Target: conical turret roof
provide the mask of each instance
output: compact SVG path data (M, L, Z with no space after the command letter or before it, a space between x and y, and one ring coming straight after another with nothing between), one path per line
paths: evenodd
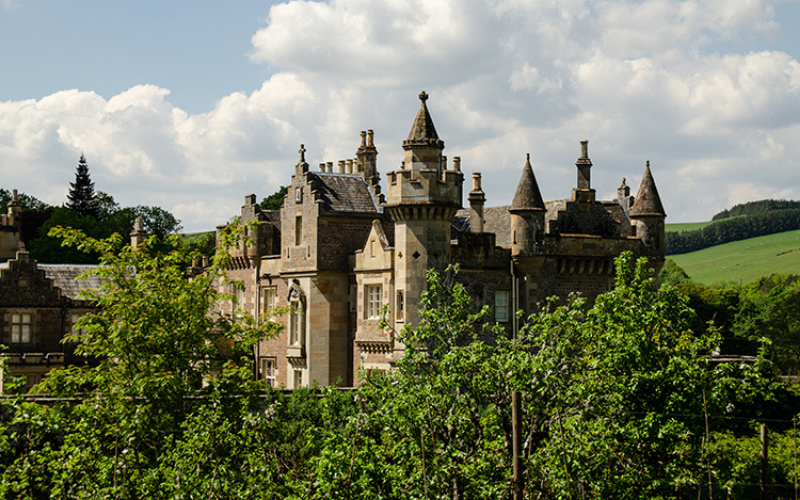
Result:
M444 142L440 140L437 133L432 119L427 107L426 102L429 96L424 90L419 95L421 105L413 124L412 128L406 141L404 141L404 145L435 145L444 148Z
M512 210L545 210L545 205L537 182L534 175L530 161L530 155L528 154L521 178L518 185L511 207Z
M666 216L665 212L652 175L648 161L646 164L646 169L633 206L630 212L630 217L641 216Z

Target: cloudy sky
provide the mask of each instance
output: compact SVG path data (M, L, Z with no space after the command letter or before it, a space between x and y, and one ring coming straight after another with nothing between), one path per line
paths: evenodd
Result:
M732 204L771 197L800 199L800 2L759 0L452 0L212 1L0 0L0 188L17 188L52 204L63 203L81 151L86 154L96 189L112 194L123 205L157 205L172 211L188 230L210 230L238 212L246 194L267 196L288 182L303 142L310 165L354 157L360 130L374 128L381 173L397 168L423 89L431 95L428 104L448 157L461 156L465 172L482 171L489 205L509 204L528 151L545 199L568 197L575 184L579 140L588 138L593 167L592 184L600 197L613 198L623 176L635 190L649 159L670 222L703 221Z

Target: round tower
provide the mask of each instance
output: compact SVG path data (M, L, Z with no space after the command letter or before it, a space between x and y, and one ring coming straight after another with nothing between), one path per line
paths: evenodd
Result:
M509 211L511 215L511 231L512 235L511 250L512 256L533 256L544 242L546 208L530 163L530 154L528 154L521 178Z
M635 200L629 215L636 227L636 235L645 245L645 253L647 257L663 260L665 252L665 221L666 215L650 169L650 162L646 161L646 169Z
M395 222L395 287L405 298L406 322L414 325L418 319L417 312L420 295L427 287L426 274L429 269L444 270L450 261L450 226L457 210L461 208L463 175L456 166L449 170L442 154L444 143L438 136L426 104L428 96L424 91L419 96L421 104L408 138L403 142L404 158L400 168L388 174L388 189L385 208L386 213Z

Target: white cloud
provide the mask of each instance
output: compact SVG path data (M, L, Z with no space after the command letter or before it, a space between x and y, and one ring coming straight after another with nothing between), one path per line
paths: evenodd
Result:
M0 168L8 182L18 182L21 190L52 197L71 180L79 151L86 151L98 188L134 203L158 202L175 211L189 230L215 227L237 211L244 193L268 194L289 181L300 143L305 143L310 164L353 157L361 130L374 127L381 172L396 168L402 155L401 142L406 136L418 106L417 93L424 88L432 95L428 103L449 157L461 155L465 171L482 170L489 204L509 203L526 153L530 153L545 198L570 196L579 139L589 139L594 168L593 183L600 193L613 193L622 178L640 179L645 161L650 159L670 220L703 219L743 198L794 192L792 184L800 181L796 135L800 132L800 64L786 52L761 50L743 53L718 53L710 44L747 37L771 36L779 30L771 0L726 1L498 0L293 0L272 7L264 27L253 34L251 60L266 65L274 73L259 89L220 97L213 111L192 116L170 104L169 90L151 85L136 86L107 100L92 92L68 90L35 100L0 103ZM21 169L32 169L44 183L30 184Z

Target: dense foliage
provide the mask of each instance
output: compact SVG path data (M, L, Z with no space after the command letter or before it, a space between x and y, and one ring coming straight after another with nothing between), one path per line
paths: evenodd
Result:
M800 209L800 201L766 199L764 200L754 201L736 205L729 209L723 210L712 217L712 221L745 215L750 216L774 211L790 209Z
M21 204L22 211L42 211L47 210L50 206L33 196L23 193L18 193L18 200ZM7 205L12 199L12 192L6 189L0 188L0 208L5 214Z
M780 445L773 480L789 478L790 462L785 450L791 438L777 420L790 420L798 404L770 371L770 365L760 357L754 364L713 363L709 355L721 342L718 331L692 332L694 316L685 297L672 287L657 287L645 262L624 254L617 263L617 287L591 305L579 297L548 305L530 318L515 337L492 325L488 308L477 310L452 269L444 275L430 273L418 325L394 334L406 350L395 371L365 375L365 383L355 390L275 390L251 381L252 342L275 332L276 325L240 314L224 318L215 313L219 301L232 299L214 292L214 281L224 279L226 253L218 252L208 273L186 280L188 256L174 239L171 252L154 251L151 239L143 253L122 248L120 237L98 241L60 230L69 242L102 253L104 288L95 298L104 310L82 320L81 349L99 361L98 367L72 367L55 373L36 390L67 398L48 406L13 398L3 401L0 419L0 496L7 498L207 498L286 499L511 498L511 396L513 390L523 391L523 446L527 499L625 498L630 499L723 498L726 487L736 492L753 481L754 463L751 421L769 421Z
M284 200L288 192L288 186L281 186L279 190L265 198L261 201L259 205L262 210L279 210L282 208Z
M767 338L772 343L768 352L769 357L782 373L788 375L800 375L800 275L771 275L741 288L740 303L732 330L735 335L752 342L760 338Z
M800 229L800 209L785 209L766 212L761 212L746 216L724 219L696 230L677 232L667 232L665 236L666 245L665 254L672 255L691 252L717 245L792 230Z
M42 217L34 235L25 235L28 239L27 244L31 257L42 263L64 263L93 264L98 262L100 254L94 251L87 252L73 248L63 248L61 238L50 234L50 230L56 227L68 227L81 230L87 235L97 239L107 238L116 233L127 239L134 227L134 222L137 217L142 217L145 231L158 237L157 241L163 241L165 237L180 230L180 222L169 212L158 207L147 206L121 207L110 194L99 192L95 195L96 207L94 215L83 215L67 207L52 208L46 212L46 217ZM36 218L36 212L25 212L23 216L23 226L30 217Z

